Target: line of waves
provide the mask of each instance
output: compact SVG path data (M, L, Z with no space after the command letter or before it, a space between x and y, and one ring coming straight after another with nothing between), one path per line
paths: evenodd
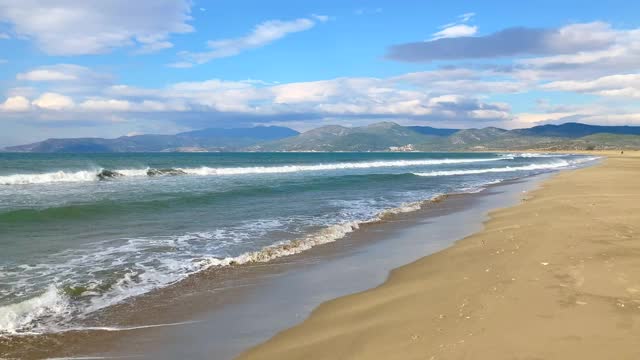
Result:
M17 174L0 176L0 185L16 185L39 184L73 182L90 182L115 179L122 177L146 177L187 175L204 176L219 176L261 174L273 174L357 169L400 167L457 164L499 161L514 159L510 156L504 156L493 158L463 159L435 159L356 162L334 163L303 165L264 166L252 167L230 167L220 168L208 167L155 169L157 168L131 169L116 169L112 170L106 169L87 170L72 172L60 171L36 174Z
M386 183L411 179L416 176L410 173L398 174L373 174L351 175L313 178L302 182L295 181L265 182L251 186L245 186L228 189L183 193L179 192L167 193L161 195L153 194L153 198L129 199L125 201L109 199L93 200L89 202L79 202L65 203L38 208L21 208L11 209L5 212L0 211L0 228L5 227L28 226L24 223L36 223L55 222L80 219L87 220L112 216L125 216L131 212L138 214L149 213L157 213L163 211L180 211L186 207L192 209L224 202L230 202L240 198L251 198L256 200L286 194L299 192L311 188L318 190L325 189L347 189L373 183Z
M491 173L497 173L542 170L550 170L574 166L584 162L593 161L597 159L595 156L590 158L586 158L568 161L566 160L559 160L549 163L532 164L520 166L509 166L496 168L474 169L468 169L450 170L414 173L414 175L426 177L451 176L462 175L469 175Z
M172 263L167 273L161 272L138 274L126 273L112 285L109 291L100 293L98 287L79 285L75 287L56 285L52 284L40 295L15 303L0 307L0 336L26 335L64 332L79 328L72 324L74 320L81 319L89 314L135 296L139 296L152 290L173 284L194 274L208 269L234 266L252 263L264 263L275 259L300 253L316 246L337 241L364 225L384 221L398 214L416 211L422 208L425 204L442 201L448 195L439 195L430 199L404 204L398 207L383 210L371 218L361 221L351 221L324 227L301 238L281 242L267 246L259 250L246 252L238 256L222 258L218 257L207 257L179 263ZM116 253L126 250L119 247L103 250L109 253ZM131 250L131 244L126 244L127 250ZM107 327L116 331L119 327ZM78 301L83 298L89 301Z
M337 241L364 225L384 221L398 214L420 210L426 204L443 200L447 195L441 195L427 200L407 203L401 206L384 210L367 219L350 221L326 226L296 239L281 242L235 256L221 257L188 253L176 259L163 259L162 269L148 267L141 272L131 271L118 274L118 278L107 286L103 284L52 284L36 296L0 307L0 336L62 332L76 327L73 322L94 312L125 300L180 281L191 275L208 269L271 261L275 259L300 253L316 246ZM441 171L418 173L409 176L444 176L518 171L547 170L571 167L597 158L592 157L573 160L554 160L544 163L510 167ZM93 264L92 260L104 254L112 254L137 253L149 246L153 239L133 239L137 241L102 249L102 253L93 253L88 256L75 256L80 263ZM185 248L188 244L188 240L194 234L187 234L170 240L166 244ZM471 159L477 161L494 161L499 159ZM199 236L208 239L214 236L205 234ZM365 163L343 163L330 165L361 164ZM399 162L374 162L396 164ZM108 327L116 331L118 327Z

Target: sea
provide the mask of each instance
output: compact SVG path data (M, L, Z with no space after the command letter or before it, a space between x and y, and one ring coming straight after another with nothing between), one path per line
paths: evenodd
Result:
M84 319L99 311L157 289L172 285L204 270L264 262L302 252L316 246L337 241L367 223L380 222L397 214L415 211L448 194L479 192L493 184L543 173L584 166L598 158L581 155L533 153L212 153L38 154L0 153L0 337L55 333L79 329Z

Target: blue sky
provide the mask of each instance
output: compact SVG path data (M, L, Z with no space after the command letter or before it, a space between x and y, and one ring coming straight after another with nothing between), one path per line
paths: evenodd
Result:
M99 136L112 137L141 133L173 133L194 128L222 126L228 127L276 124L303 130L327 124L354 126L381 120L446 127L524 127L547 122L579 121L594 123L639 125L640 69L640 3L625 1L547 1L525 2L503 1L278 1L99 0L0 0L0 120L3 124L0 147L53 137Z

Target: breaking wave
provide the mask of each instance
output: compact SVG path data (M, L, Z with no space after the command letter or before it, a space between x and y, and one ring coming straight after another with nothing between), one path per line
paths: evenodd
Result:
M562 154L542 153L530 153L524 152L526 153L515 153L503 154L503 156L515 158L549 158L562 157L567 156L566 154Z
M442 201L447 195L440 195L427 200L412 202L381 211L371 218L361 221L350 221L325 227L298 239L280 242L255 251L249 251L237 256L221 258L217 257L210 257L188 260L184 264L171 260L166 273L158 271L140 274L133 271L125 273L108 291L100 292L99 285L71 286L51 285L40 295L15 303L0 307L0 336L15 335L33 335L69 331L79 329L116 331L129 329L116 327L77 327L72 324L73 320L81 319L91 313L115 304L132 297L144 294L152 290L170 285L196 273L209 269L254 263L264 263L283 257L297 254L319 245L335 242L364 225L384 221L396 215L420 210L425 204ZM119 253L125 250L122 246L103 250L108 253ZM131 244L125 244L126 249L131 251ZM89 301L78 301L83 298Z
M16 185L39 184L69 182L89 182L115 179L120 177L167 176L187 175L204 176L214 176L260 174L272 174L338 170L417 166L456 164L499 161L513 159L513 157L504 156L495 158L461 159L398 160L388 161L353 162L317 164L309 165L292 165L249 167L227 167L221 168L207 167L158 169L154 168L134 169L117 169L113 170L105 169L87 170L72 172L59 171L39 174L17 174L0 176L0 185Z
M588 158L570 161L562 160L555 161L551 163L533 164L511 167L509 166L497 168L451 170L414 173L414 175L428 177L446 176L465 175L492 173L514 172L521 171L550 170L574 166L586 162L595 160L598 158L592 157L593 158Z

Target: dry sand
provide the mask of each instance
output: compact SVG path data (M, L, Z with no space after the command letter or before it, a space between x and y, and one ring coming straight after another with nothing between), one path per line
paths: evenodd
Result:
M601 165L562 173L545 182L541 188L523 196L522 205L493 212L483 231L460 241L450 248L393 271L387 281L377 288L324 303L303 323L242 354L240 359L521 359L640 359L640 154L627 152L623 157L612 153Z

